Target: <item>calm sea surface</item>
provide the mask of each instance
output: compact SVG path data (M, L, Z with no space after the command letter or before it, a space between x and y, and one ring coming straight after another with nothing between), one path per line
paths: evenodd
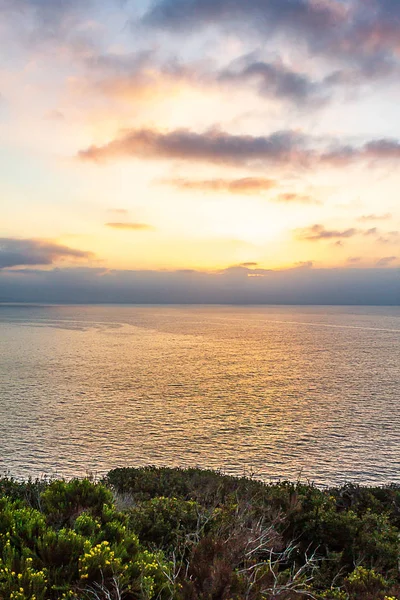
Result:
M0 306L0 472L7 471L16 476L101 474L115 466L161 465L213 467L232 474L252 473L261 478L311 479L319 484L342 483L349 480L366 483L400 482L400 308L322 307L242 307Z

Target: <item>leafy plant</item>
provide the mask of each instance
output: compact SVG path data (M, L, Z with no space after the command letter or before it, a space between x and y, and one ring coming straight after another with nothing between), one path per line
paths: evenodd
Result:
M289 482L267 484L247 478L234 478L210 471L147 467L142 469L116 469L99 483L88 480L19 482L11 478L0 479L0 600L214 600L296 600L303 598L322 600L400 600L399 551L399 487L370 488L349 485L329 490L320 490L316 486Z

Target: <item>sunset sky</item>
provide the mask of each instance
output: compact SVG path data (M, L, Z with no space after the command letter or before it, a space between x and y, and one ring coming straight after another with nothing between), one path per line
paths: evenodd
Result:
M396 278L400 264L400 2L394 0L193 0L0 0L0 194L1 200L0 243L0 281L14 281L42 270L68 276L136 272L171 273L171 277L184 270L212 273L235 272L260 279L271 270L324 272L359 273Z

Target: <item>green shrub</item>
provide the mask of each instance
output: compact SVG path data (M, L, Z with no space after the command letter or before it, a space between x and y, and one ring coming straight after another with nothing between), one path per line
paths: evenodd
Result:
M162 497L144 501L128 511L130 526L137 534L141 541L163 548L167 548L172 545L177 546L188 535L195 533L202 525L202 514L204 511L199 504L193 501L187 501L175 498L167 498Z
M91 514L86 512L82 512L76 519L74 525L74 529L77 533L82 535L86 537L93 537L97 535L101 529L101 523L100 519L94 518Z
M113 507L111 491L102 485L85 480L51 482L42 494L40 503L43 512L32 508L12 494L12 499L0 498L0 600L58 600L62 597L79 600L89 597L94 592L103 599L117 597L123 593L125 600L149 600L153 597L171 599L171 586L170 565L164 558L161 552L151 553L142 548L136 535L127 526L128 518Z
M197 501L208 507L212 507L224 502L233 495L237 498L261 495L265 492L265 486L260 482L245 477L239 478L223 475L214 471L194 468L184 469L177 469L164 467L160 468L150 466L142 468L120 468L110 471L104 480L105 484L109 486L116 492L123 495L127 494L136 502L158 497L177 498Z
M96 484L86 479L81 480L75 479L68 482L62 481L52 481L41 496L42 511L47 515L49 523L62 524L74 521L82 512L86 511L95 517L99 517L103 514L104 507L111 507L113 503L113 499L111 491L101 484Z
M115 552L110 547L109 542L105 541L92 547L88 540L85 544L85 552L79 560L79 575L81 579L91 581L89 582L100 581L110 578L114 575L122 571L122 564L120 559L115 556Z
M376 597L379 592L383 592L387 586L387 583L382 575L378 574L373 570L367 569L359 565L345 580L345 588L351 600L365 600L369 597Z
M47 596L47 573L45 569L39 570L35 569L32 565L33 560L29 558L21 561L19 567L16 571L12 570L0 559L0 597L5 599L24 600L30 599L33 600L44 600Z
M32 508L40 509L40 498L41 494L47 487L50 482L46 479L29 479L26 481L19 481L11 477L0 478L0 497L4 496L11 500L19 500L30 506Z
M236 478L198 469L175 469L148 467L141 469L115 469L100 484L88 480L19 482L10 478L0 479L0 600L118 600L260 600L314 598L320 600L400 600L399 551L400 487L368 488L350 485L329 490L320 490L314 485L286 482L267 484L246 478Z

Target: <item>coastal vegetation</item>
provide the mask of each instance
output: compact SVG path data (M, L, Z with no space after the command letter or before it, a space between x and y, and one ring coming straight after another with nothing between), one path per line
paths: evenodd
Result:
M145 467L112 470L102 480L78 479L68 481L39 479L21 482L9 477L0 478L0 600L120 600L255 600L259 598L274 600L314 599L320 600L400 600L399 547L400 519L400 486L364 487L349 484L342 487L322 490L311 484L285 482L265 483L249 478L236 478L205 470Z

